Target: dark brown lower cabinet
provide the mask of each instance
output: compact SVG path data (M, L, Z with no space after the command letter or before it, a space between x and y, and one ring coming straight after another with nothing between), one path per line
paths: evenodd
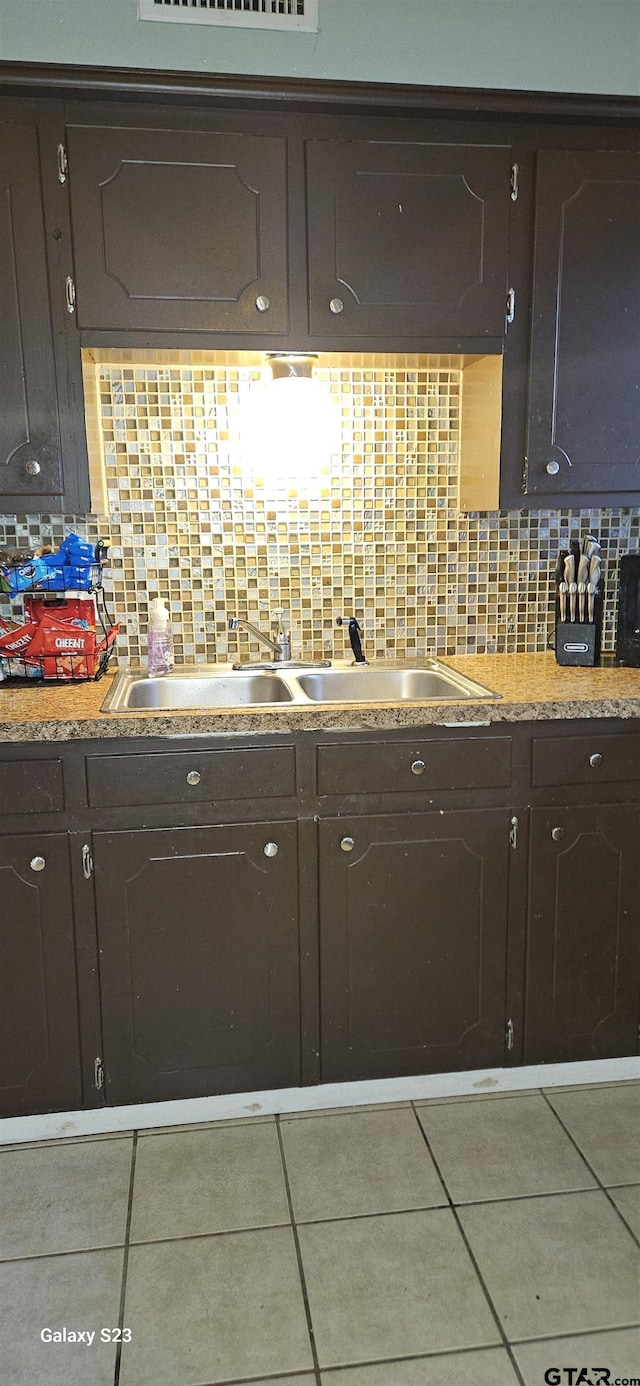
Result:
M570 1061L631 1055L637 1051L639 1000L638 975L638 942L640 934L640 804L616 804L533 809L531 816L525 1036L525 1063Z
M196 827L93 834L100 959L106 1097L109 1104L180 1098L294 1085L300 1082L297 828L294 822Z
M378 1078L505 1063L505 994L509 813L503 809L330 819L320 822L321 1081Z
M32 834L0 838L0 1115L12 1116L45 1111L79 1109L82 1103L75 946L68 840L66 834Z

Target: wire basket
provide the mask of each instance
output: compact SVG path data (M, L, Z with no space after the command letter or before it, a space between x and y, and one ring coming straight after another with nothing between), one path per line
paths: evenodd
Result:
M102 554L107 552L101 544L96 550L96 561L84 566L81 587L61 588L59 572L54 572L50 579L33 563L33 574L38 579L32 588L25 587L29 564L21 564L21 585L19 596L24 599L26 612L24 625L11 622L0 623L0 673L2 681L23 683L42 682L62 683L99 680L108 669L119 628L110 615L102 583ZM72 584L75 576L74 569L69 575ZM5 576L12 571L4 568Z
M5 656L0 649L0 668L3 682L14 683L31 683L36 682L59 683L97 681L107 672L115 647L119 626L115 625L109 628L100 644L90 651L77 651L67 650L63 653L49 653L38 655L24 655L10 654Z

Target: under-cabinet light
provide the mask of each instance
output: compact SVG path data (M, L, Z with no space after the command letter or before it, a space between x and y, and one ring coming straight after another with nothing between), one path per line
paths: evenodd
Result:
M341 424L339 408L332 399L328 382L320 381L312 373L318 357L307 353L268 353L267 360L271 377L251 386L241 403L241 430L240 445L243 464L254 470L262 470L291 477L308 474L327 464L332 454L341 451Z

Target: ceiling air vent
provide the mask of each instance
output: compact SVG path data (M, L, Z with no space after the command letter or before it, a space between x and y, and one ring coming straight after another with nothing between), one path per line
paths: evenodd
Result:
M195 23L242 28L255 28L295 32L318 32L318 0L139 0L139 19L185 23Z

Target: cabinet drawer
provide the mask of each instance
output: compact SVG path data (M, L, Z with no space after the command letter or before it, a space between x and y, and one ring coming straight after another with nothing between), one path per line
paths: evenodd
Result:
M534 738L532 753L532 785L541 787L640 780L640 734L601 735L595 730L593 734L556 738Z
M360 742L347 745L322 745L317 748L318 791L320 795L404 792L416 792L507 787L511 782L511 737L458 738L432 740L421 739L383 742Z
M62 763L59 759L0 760L0 816L28 813L42 813L61 812L64 808L64 789Z
M94 807L108 807L229 800L290 796L296 793L295 747L288 746L224 751L203 751L196 748L188 752L89 757L86 762L89 804Z

